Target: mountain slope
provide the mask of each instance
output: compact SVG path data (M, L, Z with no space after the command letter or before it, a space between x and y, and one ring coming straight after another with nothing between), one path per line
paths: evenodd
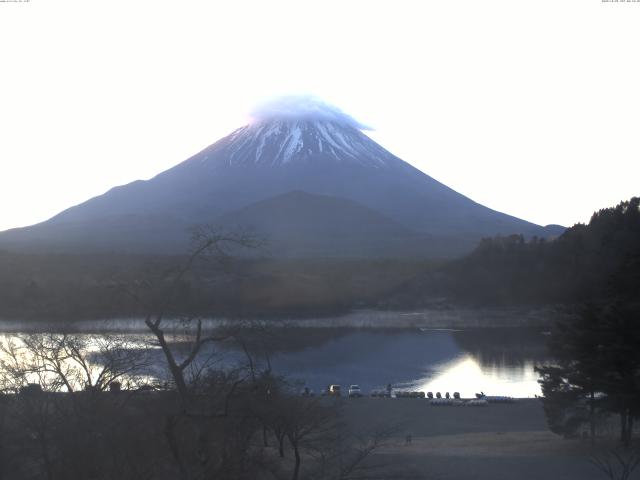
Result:
M428 236L413 231L384 216L353 201L339 198L294 191L267 199L226 214L216 220L216 223L232 230L236 228L247 228L266 241L266 251L276 256L294 257L307 256L325 256L362 257L386 255L403 256L420 253L424 255L427 251Z
M336 120L286 117L258 121L241 128L185 161L147 181L138 181L119 187L64 211L42 224L0 234L0 246L67 249L74 250L80 245L88 249L174 251L183 247L186 241L185 226L208 223L250 205L294 191L349 200L376 212L408 230L434 237L461 239L470 244L485 236L516 233L528 235L548 236L548 232L535 224L486 208L449 188L391 154L364 134L354 125ZM316 223L328 222L327 229L331 230L331 214ZM384 243L387 233L373 232ZM294 238L292 223L289 237ZM127 245L129 235L135 240ZM310 242L310 236L300 235Z
M186 161L146 182L139 181L113 189L105 194L65 211L53 218L51 222L84 220L115 214L155 214L161 212L190 221L207 220L217 215L272 196L296 190L351 199L376 210L412 228L434 234L476 234L484 235L516 233L532 234L540 228L536 225L483 207L440 183L389 153L357 129L329 122L280 120L262 124L253 124L239 129Z

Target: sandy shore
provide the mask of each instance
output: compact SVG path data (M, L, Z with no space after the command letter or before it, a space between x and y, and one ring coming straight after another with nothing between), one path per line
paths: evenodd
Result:
M388 472L384 478L417 478L451 480L483 479L492 480L522 479L585 480L606 478L588 461L591 450L589 441L564 439L548 431L541 403L535 399L521 400L513 404L491 404L485 407L434 407L427 400L413 399L363 399L342 399L345 420L355 432L369 432L393 426L397 428L386 445L378 450L372 461ZM406 440L406 435L411 435L410 444Z

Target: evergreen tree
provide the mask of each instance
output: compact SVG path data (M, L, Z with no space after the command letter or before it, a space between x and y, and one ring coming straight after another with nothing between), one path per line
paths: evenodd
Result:
M543 404L552 431L566 435L574 434L579 425L586 420L590 426L590 436L593 442L595 435L596 416L598 407L597 393L601 392L604 375L604 359L606 347L603 343L602 326L598 319L597 307L588 304L583 309L579 317L572 322L558 324L551 337L550 348L558 362L558 366L537 368L542 377L540 381L543 392Z
M555 366L538 368L543 394L543 402L550 428L554 432L569 435L574 433L582 422L589 422L592 440L595 435L595 422L598 411L620 414L620 439L628 447L632 439L633 419L640 414L640 321L635 304L618 300L604 307L588 305L574 321L558 325L551 337L550 348L557 361Z

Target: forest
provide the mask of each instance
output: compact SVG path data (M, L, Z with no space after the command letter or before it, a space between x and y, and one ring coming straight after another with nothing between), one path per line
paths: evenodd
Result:
M588 224L576 224L556 239L526 238L520 234L482 239L471 254L454 260L402 259L349 260L341 259L284 259L260 257L225 258L223 262L200 262L183 278L170 314L195 313L203 316L252 317L296 317L334 315L362 308L400 310L462 305L475 306L511 306L576 305L587 299L604 296L610 288L638 291L640 268L640 222L639 199L635 197L616 206L596 211ZM189 256L149 256L118 253L89 255L31 254L0 251L0 318L11 320L35 320L58 321L140 316L143 312L128 291L150 288L168 279Z
M640 299L640 198L635 197L614 207L601 209L593 214L588 224L575 224L556 239L548 240L533 237L526 240L521 234L483 239L471 255L429 269L399 287L389 298L389 304L398 307L415 307L426 306L435 298L444 297L453 302L477 306L492 305L538 305L553 304L578 305L585 301L609 296L612 290L624 291Z

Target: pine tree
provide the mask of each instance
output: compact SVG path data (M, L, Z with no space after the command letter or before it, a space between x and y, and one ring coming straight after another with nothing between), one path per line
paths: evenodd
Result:
M538 368L543 394L543 402L550 428L556 433L573 434L582 422L589 422L591 438L595 437L595 422L598 411L620 414L620 438L625 446L629 446L632 437L633 419L640 414L640 323L635 306L631 303L618 301L604 307L592 305L586 306L574 321L558 325L551 337L550 349L557 360L556 366Z

